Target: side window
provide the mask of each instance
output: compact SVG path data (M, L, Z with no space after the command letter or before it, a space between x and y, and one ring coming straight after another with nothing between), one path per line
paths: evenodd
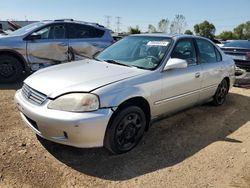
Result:
M41 39L64 39L65 37L65 26L63 25L51 25L53 26L49 26L42 29L36 32L36 34L40 35L41 37Z
M41 36L41 39L48 39L49 38L49 34L51 29L51 27L48 27L44 28L34 33L36 33L36 34Z
M198 47L200 53L201 63L213 63L217 62L217 57L216 53L215 48L210 42L202 39L196 39Z
M86 38L94 38L95 36L95 32L93 27L81 24L69 24L69 38L73 39Z
M188 63L188 65L193 65L197 64L197 60L196 51L192 39L182 39L184 40L180 40L175 47L171 55L171 58L177 58L186 60Z
M66 30L64 25L55 25L51 27L53 28L52 29L49 36L50 39L64 39L66 34Z
M220 52L215 48L216 55L216 59L218 63L219 62L222 61L222 57Z

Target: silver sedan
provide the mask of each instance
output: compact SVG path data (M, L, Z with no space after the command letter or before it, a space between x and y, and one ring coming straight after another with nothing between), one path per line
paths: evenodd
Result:
M164 115L171 114L187 108L207 102L211 102L217 106L223 104L229 89L233 86L235 79L234 72L235 66L233 60L227 56L215 45L209 40L204 38L185 35L169 35L132 35L121 40L107 48L92 59L88 59L68 64L58 65L40 70L29 77L25 80L22 89L18 90L15 96L15 100L24 121L36 134L44 138L59 143L79 147L99 147L104 146L112 152L119 154L129 151L137 145L143 136L144 132L148 130L152 121Z

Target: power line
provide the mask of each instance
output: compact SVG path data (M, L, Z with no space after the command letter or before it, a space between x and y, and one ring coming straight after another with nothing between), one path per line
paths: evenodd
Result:
M110 29L110 20L111 16L107 15L105 16L106 20L106 27Z
M122 18L118 16L116 17L117 21L116 23L117 27L117 31L119 34L120 31L121 19Z

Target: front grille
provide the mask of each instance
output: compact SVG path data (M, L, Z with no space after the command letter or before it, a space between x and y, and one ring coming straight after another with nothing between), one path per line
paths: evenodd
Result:
M47 96L35 90L28 86L29 85L24 84L22 88L22 93L25 98L29 101L34 104L41 105L47 98Z

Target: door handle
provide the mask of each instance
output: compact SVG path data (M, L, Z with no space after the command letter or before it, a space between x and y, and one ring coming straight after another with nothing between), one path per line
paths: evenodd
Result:
M199 78L200 77L200 73L198 72L196 73L195 74L195 78Z

